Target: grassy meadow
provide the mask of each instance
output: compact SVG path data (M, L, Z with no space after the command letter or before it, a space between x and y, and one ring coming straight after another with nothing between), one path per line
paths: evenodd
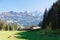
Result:
M0 40L60 40L60 35L58 34L54 34L49 31L48 32L44 30L40 31L40 30L36 31L0 31Z

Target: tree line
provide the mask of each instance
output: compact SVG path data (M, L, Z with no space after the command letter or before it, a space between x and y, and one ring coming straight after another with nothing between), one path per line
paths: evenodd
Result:
M11 23L13 24L7 23L3 20L0 20L0 30L7 31L13 31L11 30L15 31L13 30L17 31L15 30L20 30L20 28L18 28L18 24L16 23Z
M47 25L48 27L50 23L51 25L50 26L52 30L58 30L59 29L60 31L60 0L59 0L54 3L53 4L49 10L47 12L47 8L44 13L44 17L42 23L42 25L43 29L47 27Z

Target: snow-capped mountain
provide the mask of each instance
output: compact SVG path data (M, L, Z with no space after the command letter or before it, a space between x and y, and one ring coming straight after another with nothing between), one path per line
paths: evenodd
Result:
M0 12L0 19L2 19L6 21L10 20L17 21L17 23L22 24L25 26L38 25L40 21L41 22L43 18L43 13L39 12L40 11L30 12L26 12L28 11L22 12L15 12L11 11L9 12Z

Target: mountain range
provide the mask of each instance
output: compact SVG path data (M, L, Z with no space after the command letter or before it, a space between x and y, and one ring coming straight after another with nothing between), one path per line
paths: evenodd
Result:
M23 25L24 26L29 26L34 25L38 25L40 21L41 22L43 19L43 13L42 13L39 11L27 12L29 11L22 12L18 12L11 11L7 12L0 12L0 19L2 19L8 22L13 22L11 23L16 22Z

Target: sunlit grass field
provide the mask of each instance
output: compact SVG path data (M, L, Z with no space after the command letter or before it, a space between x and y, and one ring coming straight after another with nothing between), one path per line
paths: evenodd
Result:
M21 32L23 31L0 31L0 40L22 40L24 39L19 39L15 37L14 37L16 33ZM12 37L8 38L9 36L13 36Z

